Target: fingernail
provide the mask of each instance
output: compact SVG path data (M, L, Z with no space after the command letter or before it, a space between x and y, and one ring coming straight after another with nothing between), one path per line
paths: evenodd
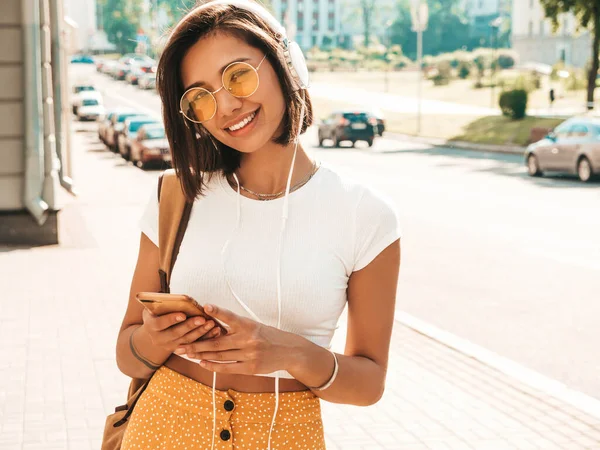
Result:
M212 312L214 308L213 307L212 305L207 305L206 304L205 309L208 312Z
M176 320L180 322L186 319L185 318L184 316L177 316L176 319Z
M207 330L209 330L214 327L214 323L212 321L210 322L209 322L203 327Z
M194 324L198 326L203 324L204 323L204 319L199 318L195 320Z
M178 355L180 355L184 353L185 353L185 349L183 348L177 348L174 353Z

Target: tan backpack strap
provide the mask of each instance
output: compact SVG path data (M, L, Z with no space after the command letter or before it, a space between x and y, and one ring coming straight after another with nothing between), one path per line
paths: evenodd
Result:
M173 267L185 232L191 211L192 203L187 202L179 181L174 170L170 169L163 173L159 182L159 222L158 226L159 242L159 273L162 292L168 293L171 273Z

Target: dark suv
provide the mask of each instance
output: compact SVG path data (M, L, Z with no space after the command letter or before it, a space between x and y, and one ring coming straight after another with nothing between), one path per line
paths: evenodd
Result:
M377 122L375 118L367 112L357 111L336 111L320 122L318 129L318 135L319 145L322 146L325 139L332 139L334 147L339 147L340 142L345 141L351 141L353 145L358 141L366 141L370 148L373 144L377 131Z

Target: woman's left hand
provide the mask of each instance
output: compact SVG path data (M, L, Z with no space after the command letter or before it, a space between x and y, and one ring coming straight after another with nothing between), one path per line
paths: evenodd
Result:
M201 360L201 367L214 372L248 375L267 374L280 370L286 370L291 360L297 353L297 335L267 326L248 318L240 316L228 310L211 305L205 305L205 311L211 316L226 324L228 328L227 335L179 346L174 352L179 355L186 354L189 358ZM218 361L237 361L230 363L211 362L207 360Z

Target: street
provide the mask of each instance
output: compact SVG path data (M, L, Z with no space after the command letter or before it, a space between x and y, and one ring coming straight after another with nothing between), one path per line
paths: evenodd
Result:
M316 147L316 131L312 128L302 142L318 159L348 171L389 195L399 207L404 231L402 267L399 288L398 309L597 398L600 398L600 359L598 355L600 304L598 300L600 289L600 184L584 185L571 178L558 176L538 179L528 178L520 156L436 148L383 138L369 151L366 147L337 149ZM108 106L137 106L145 112L158 114L160 103L157 95L94 73L92 77L103 92Z

